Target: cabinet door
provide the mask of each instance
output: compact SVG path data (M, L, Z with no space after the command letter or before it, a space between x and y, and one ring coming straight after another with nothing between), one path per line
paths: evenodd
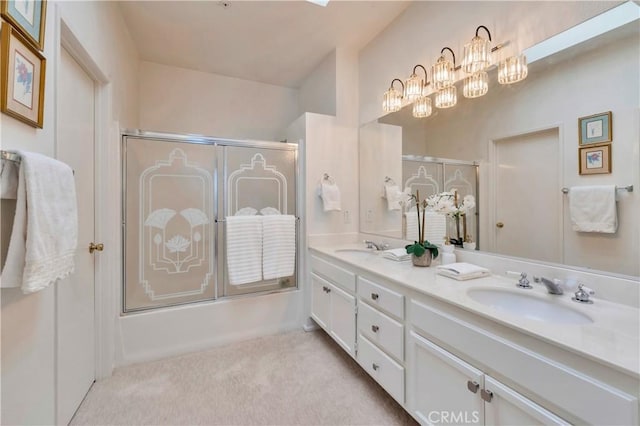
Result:
M335 286L331 285L330 290L331 301L330 304L330 335L353 357L355 357L356 327L355 308L355 297Z
M568 425L568 423L547 410L489 376L485 374L485 390L492 393L491 401L485 404L485 423L489 425L511 425L515 426L520 425L526 426L533 425Z
M483 388L483 373L470 365L419 335L412 330L409 334L406 377L407 381L407 406L410 412L423 424L482 424L484 417L484 404L480 396L480 392Z
M329 291L331 286L327 281L312 273L311 276L312 289L311 306L311 316L318 324L321 327L328 332L329 330L330 295Z

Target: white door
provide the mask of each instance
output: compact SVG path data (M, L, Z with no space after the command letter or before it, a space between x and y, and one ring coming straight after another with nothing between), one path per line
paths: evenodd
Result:
M312 273L311 276L312 287L311 304L311 316L317 323L317 324L328 332L329 330L329 318L330 300L329 289L331 285L328 282Z
M495 251L500 254L552 262L561 262L561 193L559 169L559 135L558 128L527 134L496 141L496 162L497 168L495 190L496 197L495 214L496 223L494 224L496 245ZM533 229L533 223L539 224Z
M356 327L355 306L355 297L335 286L331 285L329 290L331 298L330 305L330 335L353 357L355 357Z
M89 254L88 247L94 240L94 149L95 132L94 117L95 105L94 82L63 47L58 78L57 133L57 158L71 166L74 170L78 204L79 231L74 274L58 283L56 291L57 317L57 424L68 424L95 379L94 262L95 253Z
M485 378L485 390L492 392L492 397L485 405L485 424L490 425L528 426L533 425L566 425L570 424L511 389L498 381L487 375Z
M483 373L460 359L412 331L409 336L407 371L407 402L409 411L417 417L421 424L483 424L484 418L484 403L480 396L483 388Z

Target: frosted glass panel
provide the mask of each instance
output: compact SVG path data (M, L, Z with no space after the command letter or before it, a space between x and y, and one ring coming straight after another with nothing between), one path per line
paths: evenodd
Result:
M214 146L126 137L125 142L125 189L125 271L124 310L129 311L212 299L216 297L216 269L214 245L215 241L214 184L213 179L216 162L216 151Z

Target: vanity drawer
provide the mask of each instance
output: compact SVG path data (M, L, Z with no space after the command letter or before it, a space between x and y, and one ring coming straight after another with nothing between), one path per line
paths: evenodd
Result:
M592 424L638 424L638 400L633 396L551 359L438 309L413 300L409 309L409 322L418 330L443 342L474 359L478 363L483 364L544 399L551 401L585 423Z
M360 298L368 303L381 309L400 319L404 319L404 297L403 295L388 289L369 280L362 277L358 276L358 295Z
M358 324L359 332L401 362L403 361L404 348L404 326L388 316L364 303L359 303L358 308Z
M360 365L397 401L401 404L404 404L404 368L379 349L365 337L361 334L358 335L358 350L357 359Z
M335 284L339 285L350 292L355 293L356 281L356 275L352 272L312 255L311 258L311 271L317 274L327 278Z

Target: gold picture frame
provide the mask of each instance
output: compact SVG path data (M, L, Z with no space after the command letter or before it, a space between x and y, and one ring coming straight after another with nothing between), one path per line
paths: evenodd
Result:
M0 35L1 43L0 58L1 74L0 87L0 111L34 127L42 128L44 115L44 97L46 62L45 57L16 30L3 21Z
M0 3L0 16L8 22L17 30L34 46L40 51L44 51L44 40L46 24L46 9L47 5L46 0L24 0L20 1L12 0L2 0Z
M579 144L580 146L612 142L612 112L609 111L584 117L580 117L578 120Z
M601 144L603 145L598 145L583 147L579 147L579 175L602 174L607 174L612 172L611 151L611 144Z

